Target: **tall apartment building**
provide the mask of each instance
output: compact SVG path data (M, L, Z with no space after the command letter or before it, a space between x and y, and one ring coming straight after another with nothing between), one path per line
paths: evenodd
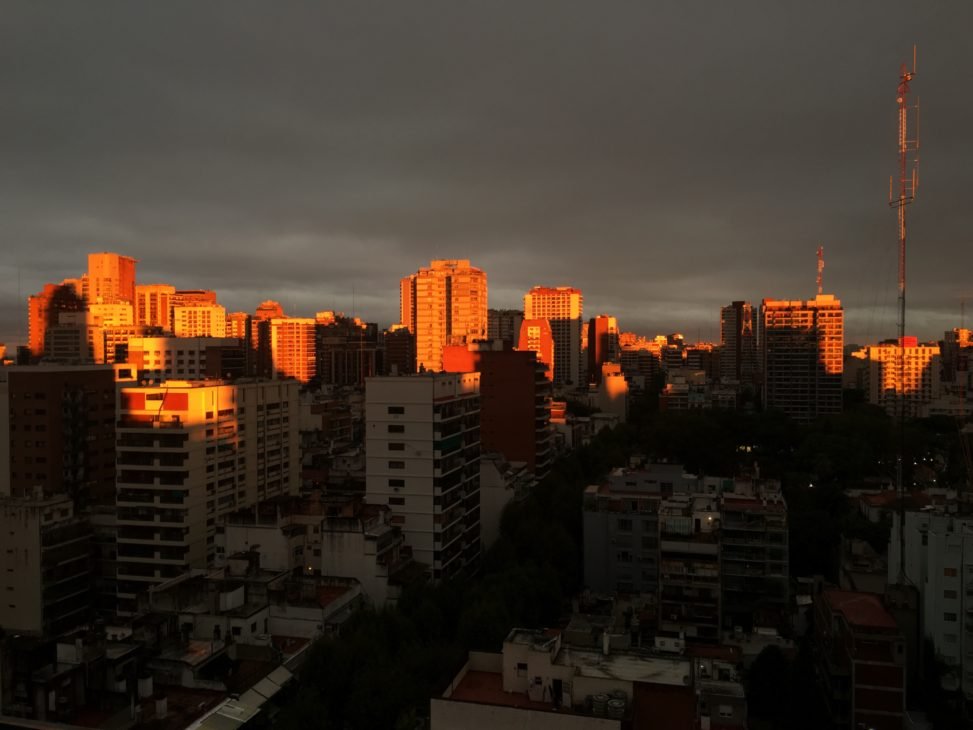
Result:
M901 730L905 725L906 673L905 641L894 619L876 595L827 588L813 597L815 652L817 674L824 686L824 696L833 727L851 730L866 728L877 730Z
M588 325L587 348L587 370L589 383L600 383L602 378L602 368L604 364L611 362L617 363L620 359L619 332L616 318L608 315L599 315L590 319Z
M907 417L918 417L923 415L923 408L940 394L940 346L936 343L920 344L916 337L905 337L902 342L892 341L866 347L865 351L867 366L865 377L869 403L883 407L890 415L896 415L903 406Z
M341 313L327 311L316 313L315 319L317 323L315 356L316 360L316 373L320 382L325 385L349 386L362 386L365 378L377 375L381 364L378 330L377 324L364 322L358 318L347 317Z
M285 317L270 319L270 346L275 378L293 378L303 383L310 381L316 375L316 322L314 318Z
M224 307L215 303L201 302L182 305L174 305L172 312L172 332L177 337L225 337L226 329L226 311Z
M135 301L136 259L115 253L102 252L88 254L88 270L87 274L88 288L87 300L89 304L109 304L124 302L131 304Z
M905 511L905 560L904 571L907 583L915 586L919 593L920 638L931 642L935 657L953 673L967 702L973 700L973 517L964 503L951 503L917 511ZM893 517L888 556L888 583L892 584L900 581L899 513L895 511Z
M544 366L546 377L553 382L554 377L555 353L555 347L550 323L545 319L522 320L517 349L523 351L530 351L535 353L538 362Z
M448 578L467 568L474 568L480 555L479 492L480 429L480 377L478 373L455 374L426 373L405 377L376 377L366 380L366 499L371 504L388 505L392 512L391 523L400 527L415 560L427 565L433 579Z
M582 381L583 364L581 359L582 347L583 312L583 297L580 290L570 287L550 287L534 286L524 297L524 320L546 319L550 324L554 346L554 382L558 385L580 385Z
M502 340L507 348L516 348L519 340L522 322L524 318L522 310L510 309L488 309L488 328L487 339L492 340Z
M35 494L22 497L0 497L0 530L3 536L3 546L0 550L0 573L4 589L4 599L0 604L0 624L6 632L53 636L69 631L89 621L92 613L90 561L92 529L86 519L75 515L73 501L66 495L45 495L40 488Z
M176 290L174 286L163 284L135 285L135 320L137 324L160 327L166 331L172 331L172 308Z
M762 304L759 336L763 382L763 404L765 408L781 410L796 421L809 422L819 416L840 413L842 406L842 390L844 314L840 301L832 295L819 295L813 300L780 300L764 299Z
M384 350L383 372L387 374L404 375L415 373L416 368L415 337L404 324L393 324L390 328L384 331L382 335Z
M724 492L720 498L721 519L720 540L720 573L722 581L722 601L723 629L731 630L738 626L749 632L758 627L782 628L789 618L789 557L787 509L778 481L741 479L736 481L733 492Z
M429 267L420 268L416 273L400 279L400 322L406 325L415 336L416 350L416 368L437 372L442 370L442 350L447 344L461 345L486 338L488 329L487 300L488 290L486 272L471 266L469 260L433 260Z
M721 614L721 584L719 546L719 512L716 497L707 495L675 494L660 504L659 517L659 627L666 631L682 632L689 641L718 643L720 638Z
M734 301L729 305L721 308L721 335L720 378L724 380L732 380L742 383L753 383L757 373L757 356L758 310L747 301Z
M940 345L942 361L942 380L949 383L964 381L958 384L969 390L970 385L969 380L970 374L973 370L970 366L970 362L973 358L973 330L965 328L953 328L952 330L946 331Z
M492 348L503 345L501 340L494 343L476 343L466 346L447 346L444 351L443 361L444 371L459 373L480 372L480 437L482 449L486 452L500 453L509 461L523 462L538 479L546 475L553 460L554 450L554 434L550 423L551 385L546 376L546 368L538 362L534 353Z
M116 390L114 370L110 367L39 365L35 366L13 366L0 369L0 495L23 497L35 494L37 490L49 495L66 494L80 506L94 502L110 502L114 495L115 471L115 410Z
M298 383L294 381L238 381L234 383L170 381L160 386L133 386L121 388L117 445L117 566L119 614L134 612L140 592L193 568L205 568L217 558L216 531L225 514L276 495L294 493L299 489Z
M58 325L61 313L84 313L86 304L73 286L63 283L59 285L46 284L41 292L28 297L28 344L32 358L38 359L46 355L46 336L49 329Z

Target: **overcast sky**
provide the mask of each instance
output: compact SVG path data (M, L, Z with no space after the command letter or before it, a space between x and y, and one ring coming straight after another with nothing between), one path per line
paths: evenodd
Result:
M83 272L88 251L109 250L136 256L139 282L214 289L228 309L252 311L262 299L278 299L292 315L334 307L386 325L398 319L398 279L434 258L468 258L488 272L491 307L519 307L530 285L575 285L584 291L586 315L615 313L624 329L718 338L718 306L734 299L813 297L817 245L825 246L825 289L844 300L849 341L875 340L895 334L896 226L886 195L896 160L895 91L899 66L919 43L918 76L912 88L922 101L922 186L910 220L909 331L929 339L959 324L961 297L973 294L973 2L607 2L556 0L281 2L47 2L3 0L0 23L0 342L25 340L25 298L46 283Z

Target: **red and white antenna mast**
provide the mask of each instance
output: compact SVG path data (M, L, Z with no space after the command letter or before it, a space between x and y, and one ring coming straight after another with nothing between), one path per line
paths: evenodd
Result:
M913 67L911 71L902 63L897 90L899 175L897 190L895 183L894 176L890 176L889 206L897 211L898 223L899 258L898 276L899 296L899 338L905 337L906 271L906 208L914 201L918 186L918 162L919 142L918 131L919 109L918 99L911 107L909 102L910 84L916 73L916 50L914 46L913 53ZM913 122L910 126L910 116Z
M913 106L909 102L910 84L916 73L916 49L914 45L912 71L908 70L906 64L901 64L897 94L898 126L898 185L896 189L894 176L890 177L889 206L897 211L898 227L898 285L899 295L898 338L899 382L897 403L899 434L899 442L896 464L896 484L899 506L899 571L898 582L903 585L907 579L904 568L905 554L905 495L904 470L906 398L905 387L905 328L906 306L906 241L907 225L906 208L914 201L918 186L918 155L919 149L918 128L919 110L918 99Z

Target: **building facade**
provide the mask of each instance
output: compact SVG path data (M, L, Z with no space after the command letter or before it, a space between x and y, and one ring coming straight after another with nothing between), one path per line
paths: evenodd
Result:
M759 335L764 408L779 409L799 422L809 422L820 416L840 413L842 406L842 385L844 330L844 314L840 301L831 295L818 295L815 299L794 301L764 299L761 308L761 326Z
M442 350L448 344L461 345L486 338L488 329L486 272L471 266L469 260L433 260L429 267L422 267L415 273L400 280L400 321L415 335L416 357L416 368L436 372L442 371Z
M582 343L583 315L583 297L580 290L570 287L549 287L535 286L524 297L524 320L547 319L550 325L554 346L554 383L560 385L579 385L583 382Z
M866 386L869 402L885 409L891 415L899 414L899 408L904 407L905 417L921 417L926 406L940 394L940 346L936 343L920 344L916 337L905 337L901 343L894 341L866 347L865 352L867 367L865 372Z
M757 374L757 328L758 310L747 301L735 301L721 309L720 329L721 333L720 379L731 380L741 383L753 383Z
M429 373L405 377L377 377L366 380L366 494L368 503L390 506L392 524L400 527L416 561L426 564L433 580L450 577L466 569L476 569L480 552L479 500L480 420L480 377L478 373L454 374Z
M216 531L224 514L274 496L299 490L298 384L294 381L207 382L169 381L163 385L122 387L120 395L117 453L117 494L118 612L135 611L138 593L193 568L205 568L217 559Z
M135 320L137 324L160 327L165 331L172 331L172 305L176 290L174 286L165 284L135 285Z
M136 259L115 253L101 252L88 254L87 286L88 286L87 300L89 304L110 304L122 302L131 304L135 302Z
M530 471L539 479L547 474L554 457L553 432L550 423L551 385L546 376L544 367L538 363L533 352L493 349L486 343L465 346L447 346L444 351L444 372L465 373L480 372L480 441L484 451L502 453L507 460L525 463Z
M114 496L115 466L115 375L112 367L39 365L35 366L16 366L0 369L0 494L21 497L32 495L39 489L45 494L66 494L80 506L95 502L110 502Z

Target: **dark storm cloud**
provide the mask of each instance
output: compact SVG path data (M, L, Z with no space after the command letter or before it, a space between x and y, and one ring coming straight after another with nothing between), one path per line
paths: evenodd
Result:
M923 101L923 186L913 213L910 259L910 328L928 338L955 324L973 260L967 202L973 121L973 50L965 37L973 23L970 4L837 3L451 2L274 3L208 2L42 4L6 2L0 17L0 243L0 338L22 338L24 297L46 282L81 272L89 250L115 250L139 257L139 280L217 289L227 307L251 311L261 299L276 298L295 315L335 307L387 323L397 319L397 279L435 257L468 258L488 271L493 306L517 306L522 293L534 283L579 285L584 291L587 313L617 313L624 327L716 337L719 305L736 298L805 297L813 294L816 245L826 245L826 285L846 302L851 338L874 339L894 332L895 224L884 203L888 174L894 170L894 91L898 63L920 44L917 89Z

